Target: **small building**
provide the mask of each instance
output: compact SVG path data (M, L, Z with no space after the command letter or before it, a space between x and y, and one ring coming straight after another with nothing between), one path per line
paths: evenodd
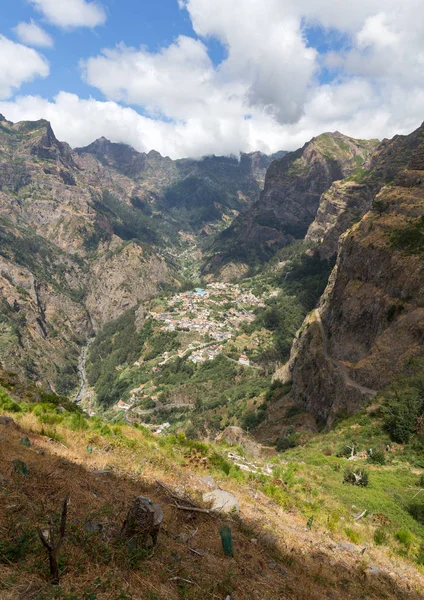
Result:
M200 288L195 288L195 290L194 290L197 295L203 297L207 295L207 293L204 289Z
M250 361L246 354L245 356L244 354L242 355L241 355L238 361L240 365L241 364L246 366L250 366Z

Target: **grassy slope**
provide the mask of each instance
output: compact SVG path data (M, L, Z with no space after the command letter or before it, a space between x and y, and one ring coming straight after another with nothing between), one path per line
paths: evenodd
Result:
M0 524L3 533L0 545L0 597L6 599L136 599L221 598L270 600L287 599L356 598L419 598L424 581L415 569L399 560L399 556L416 554L416 539L408 548L391 538L389 547L375 546L371 540L375 525L370 517L355 523L352 516L366 508L375 511L372 501L380 497L379 508L394 519L396 510L389 497L415 481L412 475L401 475L397 467L373 472L369 489L357 489L341 485L342 472L333 469L334 464L344 465L347 460L322 454L329 444L345 440L344 434L336 432L286 454L288 465L276 457L272 477L248 476L221 458L227 448L187 441L183 436L155 438L143 430L124 425L108 426L97 419L86 419L77 412L58 411L54 405L33 403L7 406L20 428L1 426L0 451L1 455ZM160 502L164 509L164 525L155 553L149 557L131 556L119 540L119 529L131 499L141 494ZM155 482L159 479L202 505L201 492L206 490L199 478L211 473L221 487L234 493L240 501L241 516L227 518L182 512L175 508L173 500ZM67 492L71 494L67 537L63 550L61 587L55 590L47 583L47 557L36 536L36 524L45 524L51 514L56 515ZM217 530L224 522L231 526L234 539L235 559L223 557ZM13 472L12 459L23 459L30 469L27 477ZM103 523L103 533L88 535L83 526L88 520ZM348 549L339 546L340 542L353 538L362 544ZM91 470L107 468L111 473L105 476L89 474ZM21 388L18 395L34 401L34 389L29 394ZM312 514L316 517L310 531L304 525ZM20 442L26 434L32 445L28 448ZM371 543L363 556L359 553L365 542ZM7 378L2 381L11 387L16 385ZM181 533L192 538L187 543ZM416 536L423 532L415 527Z

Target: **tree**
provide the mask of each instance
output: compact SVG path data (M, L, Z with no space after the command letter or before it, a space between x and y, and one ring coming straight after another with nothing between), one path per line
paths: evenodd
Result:
M372 209L373 211L378 213L380 217L386 211L388 207L387 203L382 200L378 199L377 199L373 201Z

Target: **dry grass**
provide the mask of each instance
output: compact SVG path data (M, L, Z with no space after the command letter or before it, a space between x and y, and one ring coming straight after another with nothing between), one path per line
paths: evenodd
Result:
M86 431L74 432L58 426L56 432L63 436L63 445L49 441L38 433L42 428L33 414L27 414L20 417L20 429L0 426L0 544L19 534L28 547L18 561L0 559L0 599L5 600L38 600L52 598L67 600L126 600L225 599L229 594L232 600L265 600L380 599L423 598L423 579L412 567L393 561L380 549L368 549L364 556L341 549L327 532L307 531L303 518L285 512L253 487L226 479L220 483L240 499L241 517L224 517L179 511L165 490L154 482L160 480L197 500L204 488L199 476L205 473L192 462L167 455L151 437L131 428L123 429L123 433L137 442L132 448ZM145 495L163 504L164 524L157 547L151 556L131 557L119 540L120 527L132 499L139 495ZM71 496L68 521L68 533L63 549L61 588L55 591L48 582L47 556L35 534L37 524L46 525L50 516L59 514L63 499L69 492ZM232 560L223 555L218 529L224 523L230 524L233 534L235 556ZM12 460L19 458L28 464L29 474L25 476L13 472ZM83 526L88 521L102 524L102 533L89 535ZM106 468L112 472L107 475L92 475L90 471ZM27 433L31 443L30 449L22 445L21 440ZM93 446L93 454L86 453L87 442ZM370 562L380 569L370 570Z

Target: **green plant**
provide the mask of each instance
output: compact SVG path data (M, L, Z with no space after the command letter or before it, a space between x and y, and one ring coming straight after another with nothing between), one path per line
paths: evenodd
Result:
M14 523L9 527L7 536L3 535L0 540L0 563L4 563L17 562L25 557L29 552L33 551L37 537L34 530L27 525L20 523Z
M374 543L379 546L380 545L387 545L388 541L388 534L386 529L382 527L378 527L374 532Z
M383 451L380 451L376 450L378 451L373 451L368 457L367 461L372 464L385 465L386 463L386 459L385 455Z
M408 443L416 428L418 419L422 414L424 407L424 393L421 387L416 387L412 382L404 382L404 386L399 385L395 386L386 395L382 407L382 412L386 429L394 441L400 443Z
M343 483L348 483L355 486L366 487L369 483L369 476L367 470L360 468L355 468L347 467L344 472Z
M395 538L403 545L407 548L409 548L413 542L414 538L413 534L407 529L405 528L400 528L395 534Z
M356 544L360 542L361 537L358 531L354 530L351 528L346 528L345 531L345 533L350 540L354 543Z
M424 503L411 503L408 508L408 510L412 517L418 522L423 525L424 525Z
M21 405L12 400L8 393L0 386L0 410L4 411L13 412L20 412L22 409Z

